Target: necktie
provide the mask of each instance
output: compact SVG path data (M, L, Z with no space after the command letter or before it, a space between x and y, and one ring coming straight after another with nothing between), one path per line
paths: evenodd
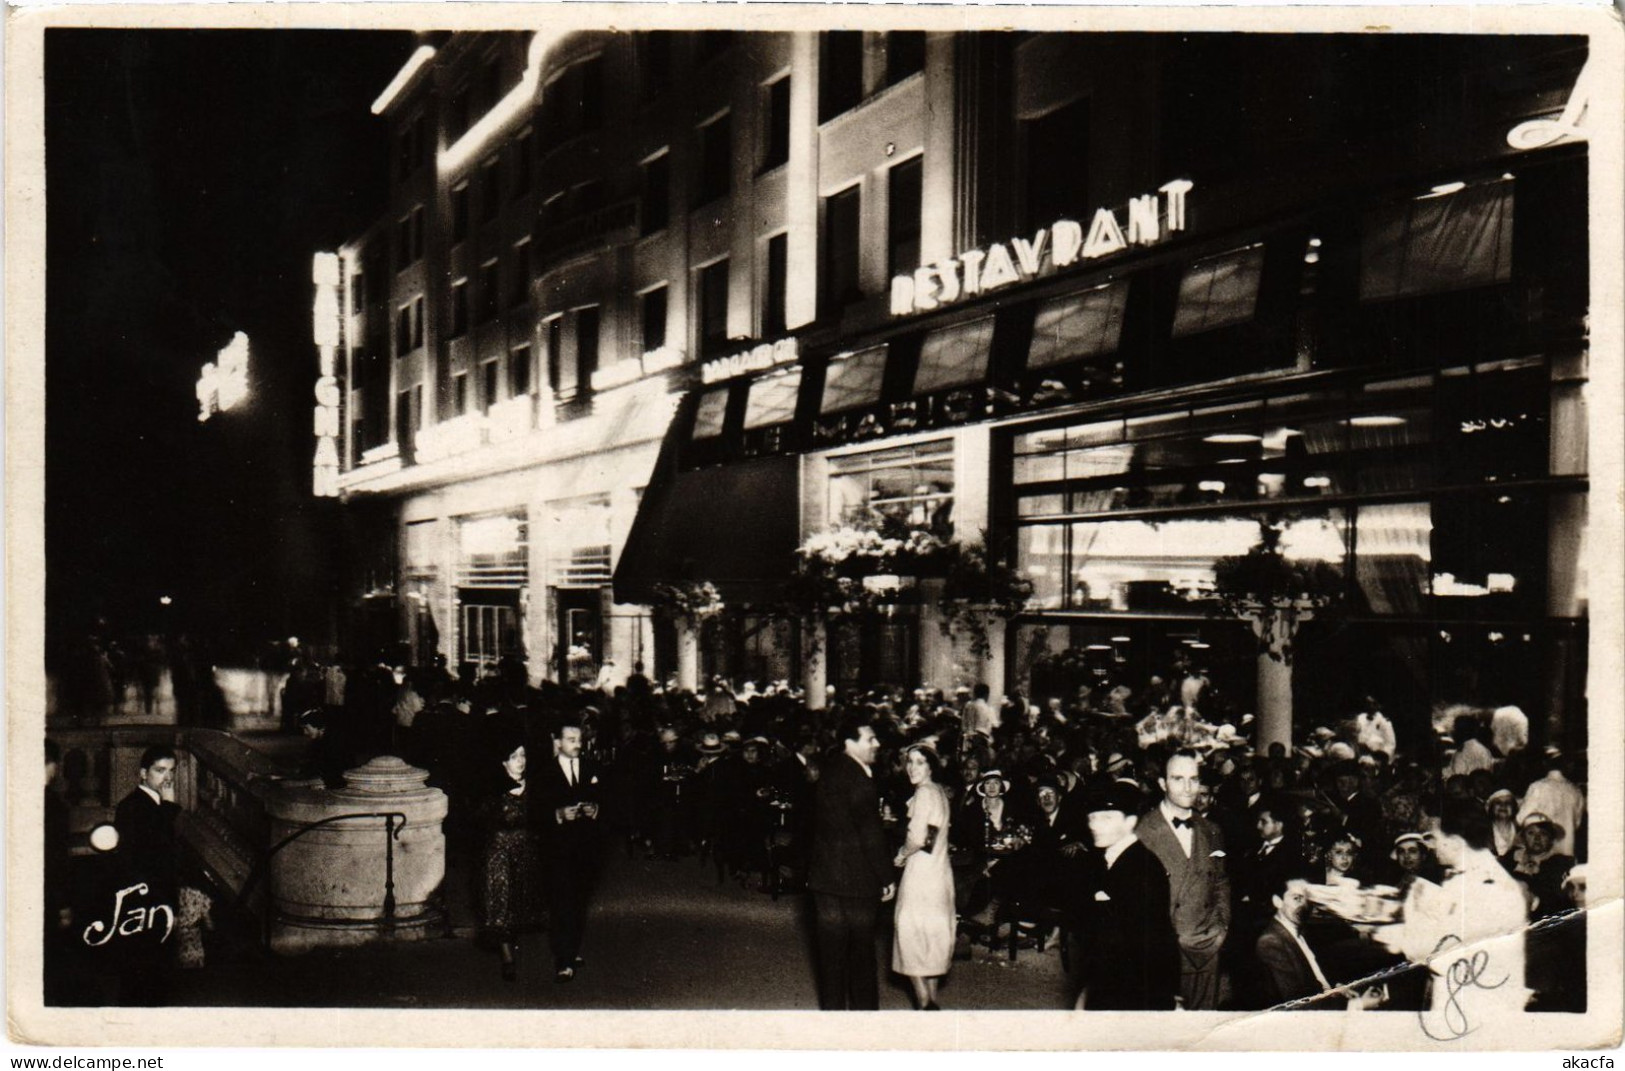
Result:
M576 759L572 758L569 761L569 776L570 784L573 788L577 783Z
M1172 826L1176 829L1187 828L1193 825L1192 819L1176 817L1172 819Z

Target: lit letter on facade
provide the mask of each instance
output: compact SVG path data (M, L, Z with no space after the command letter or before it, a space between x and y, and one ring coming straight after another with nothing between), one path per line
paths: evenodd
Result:
M985 255L979 250L971 250L961 254L960 260L964 268L963 290L966 295L973 295L981 291L980 268Z
M1129 203L1129 225L1128 240L1131 244L1146 245L1156 242L1159 237L1159 204L1157 196L1150 194L1131 199Z
M1185 209L1186 195L1195 185L1189 180L1178 179L1159 187L1159 191L1167 196L1167 230L1172 231L1180 231L1186 228L1186 216Z
M1097 211L1091 225L1089 236L1084 246L1083 255L1086 259L1094 259L1126 248L1126 243L1118 223L1113 213L1109 210L1102 208Z
M1012 244L1022 273L1027 276L1036 276L1039 271L1044 250L1048 237L1048 230L1040 228L1032 242L1019 238L1013 239Z
M896 316L907 315L915 310L914 301L915 291L914 282L912 276L900 275L892 278L890 306L892 315Z
M953 260L940 261L936 268L937 276L941 284L941 290L938 296L940 302L947 303L958 299L961 294L960 282L957 267L957 262Z
M313 340L318 348L321 375L315 386L316 409L314 416L314 430L317 441L313 469L313 494L319 497L337 497L338 493L339 457L336 444L341 425L340 412L342 393L335 375L336 351L342 340L340 289L342 281L341 263L338 254L324 252L314 255L312 263L312 281L316 287L313 314Z
M933 269L926 265L916 269L913 275L912 283L914 294L913 308L922 311L932 310L938 306L934 295L935 285Z
M1057 268L1072 265L1077 259L1083 244L1083 235L1081 225L1071 220L1060 220L1052 226L1052 261Z
M1019 277L1008 251L1002 243L993 243L988 251L981 279L981 285L984 290L991 290L1018 281Z

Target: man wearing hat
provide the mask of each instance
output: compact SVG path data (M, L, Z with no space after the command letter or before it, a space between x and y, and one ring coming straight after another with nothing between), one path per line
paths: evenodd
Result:
M1214 822L1195 814L1193 808L1200 783L1201 761L1195 752L1183 748L1169 755L1159 782L1165 798L1140 821L1138 836L1160 861L1169 879L1172 919L1181 951L1180 990L1182 1005L1187 1010L1216 1010L1220 995L1219 956L1230 927L1231 904L1224 836Z
M1179 949L1171 921L1168 876L1158 859L1136 836L1142 800L1137 790L1123 784L1108 783L1092 789L1085 798L1088 832L1096 851L1088 853L1076 890L1075 910L1079 923L1081 989L1075 1005L1078 1010L1172 1010L1179 987Z
M1548 749L1545 758L1546 775L1531 783L1522 798L1517 817L1521 828L1530 814L1546 815L1560 832L1553 849L1558 855L1576 856L1576 835L1583 820L1585 805L1584 792L1567 777L1564 757L1555 749Z

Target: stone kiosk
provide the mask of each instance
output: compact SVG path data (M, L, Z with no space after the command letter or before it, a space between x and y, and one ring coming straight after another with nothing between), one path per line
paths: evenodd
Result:
M441 824L447 813L447 796L426 784L428 773L393 756L381 756L345 774L346 787L327 791L316 782L286 782L267 802L272 847L282 845L270 861L270 945L276 952L296 952L318 947L358 945L381 939L419 939L437 934L444 926L444 911L436 896L445 878L445 843Z

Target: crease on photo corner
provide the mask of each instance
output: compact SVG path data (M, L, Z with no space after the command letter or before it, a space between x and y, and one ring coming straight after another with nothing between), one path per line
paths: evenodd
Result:
M1321 994L1262 1009L1248 1011L1215 1026L1204 1035L1203 1041L1221 1042L1217 1047L1228 1049L1237 1047L1224 1040L1240 1031L1250 1031L1258 1021L1277 1014L1311 1010L1317 1001L1328 994L1354 995L1356 991L1382 984L1391 978L1423 965L1407 959L1402 963L1328 989ZM1502 941L1553 928L1561 924L1619 913L1623 898L1614 897L1600 904L1567 911L1560 915L1534 921L1521 928L1483 937L1470 944L1463 943L1452 949L1468 956L1492 950ZM1343 1051L1351 1022L1346 1013L1337 1017L1317 1012L1325 1021L1323 1025L1328 1035L1335 1033L1336 1042L1327 1046L1326 1051ZM1625 1042L1625 1024L1617 1024L1614 1033L1597 1040L1591 1047L1598 1049L1617 1047ZM1456 1042L1465 1042L1475 1030L1455 1038L1431 1038L1436 1044L1447 1047ZM1417 1032L1424 1042L1429 1039L1419 1022ZM1462 1051L1476 1051L1476 1047L1467 1042ZM1379 1013L1391 1018L1394 1012Z

